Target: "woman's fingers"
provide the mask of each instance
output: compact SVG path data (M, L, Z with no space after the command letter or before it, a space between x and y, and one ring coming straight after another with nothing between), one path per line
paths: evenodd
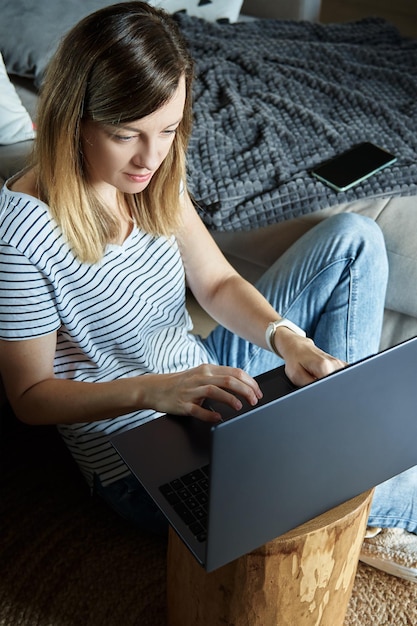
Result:
M149 382L155 385L152 403L149 405L159 411L179 414L190 415L204 420L213 421L219 420L221 416L212 411L203 404L205 400L214 400L238 410L242 407L242 399L254 406L262 396L258 383L242 369L216 365L204 364L186 371L173 374L154 376Z
M256 380L250 376L242 369L210 364L203 364L194 368L173 374L147 376L148 386L148 406L160 412L192 416L205 421L215 422L221 420L221 413L210 409L210 401L226 405L238 411L242 408L243 401L254 407L262 396L262 392ZM298 341L293 341L293 351L287 355L286 372L291 381L298 386L304 386L335 371L344 368L346 363L327 354L315 346L313 342L297 337Z

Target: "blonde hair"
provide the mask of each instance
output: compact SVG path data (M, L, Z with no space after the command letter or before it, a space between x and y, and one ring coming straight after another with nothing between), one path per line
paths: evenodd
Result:
M143 2L126 2L104 8L84 18L66 35L49 65L41 91L37 119L38 132L33 155L33 164L36 168L39 198L48 204L52 216L61 228L74 253L82 262L95 263L102 258L106 245L118 236L119 224L95 193L87 179L81 148L81 124L84 119L106 124L123 124L138 120L156 111L174 95L181 77L185 77L186 95L184 115L167 156L144 191L139 194L122 195L129 207L133 218L140 227L150 234L171 236L181 224L180 186L186 184L186 151L192 124L191 94L193 75L193 62L175 21L164 12Z

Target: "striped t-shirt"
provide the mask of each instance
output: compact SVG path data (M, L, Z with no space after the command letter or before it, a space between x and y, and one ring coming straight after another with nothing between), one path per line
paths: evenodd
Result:
M123 245L109 245L102 260L92 265L79 262L66 243L58 226L51 218L47 205L25 194L10 191L5 184L0 193L0 338L7 340L23 340L57 332L57 344L54 367L56 377L89 382L97 382L152 373L169 373L183 370L213 360L208 354L201 339L191 334L192 324L185 305L185 278L183 265L176 238L154 237L135 227ZM59 430L90 485L96 472L105 486L130 472L108 441L110 435L133 427L160 414L152 410L142 410L115 418L96 422L59 426Z

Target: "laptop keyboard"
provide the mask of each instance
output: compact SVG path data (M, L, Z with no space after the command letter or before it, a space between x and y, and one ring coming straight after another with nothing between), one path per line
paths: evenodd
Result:
M206 540L207 534L207 520L208 486L209 466L207 465L181 477L163 485L159 488L161 492L191 531L198 541L202 542Z

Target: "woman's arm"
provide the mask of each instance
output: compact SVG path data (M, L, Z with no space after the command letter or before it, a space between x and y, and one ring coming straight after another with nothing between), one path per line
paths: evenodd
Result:
M89 421L114 417L115 415L128 412L130 402L128 390L123 390L123 381L117 381L101 385L58 379L54 377L53 365L56 346L56 334L52 333L38 338L15 341L0 341L0 370L8 398L17 416L28 423L65 423Z
M184 193L184 224L179 240L189 286L200 305L218 322L240 336L264 348L268 348L265 338L265 332L269 323L281 317L256 288L238 274L225 258L197 214L188 195ZM279 327L275 334L275 345L278 352L286 362L286 371L294 383L301 386L343 367L345 363L325 353L314 345L311 339L301 337L285 327Z
M211 365L202 365L183 372L171 374L151 374L105 382L81 382L54 378L53 366L56 344L56 333L34 339L17 341L0 341L0 373L9 400L17 417L25 422L33 424L64 424L104 420L142 409L151 409L163 413L167 412L182 415L190 415L203 420L215 421L221 416L201 406L206 397L223 402L239 410L241 403L235 394L243 397L253 406L261 396L258 385L253 379L240 369Z

